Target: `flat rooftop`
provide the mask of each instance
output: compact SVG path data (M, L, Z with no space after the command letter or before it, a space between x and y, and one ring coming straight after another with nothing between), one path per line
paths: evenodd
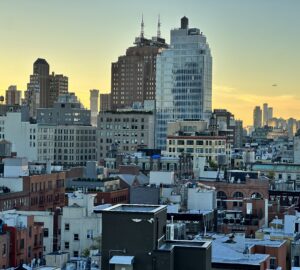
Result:
M167 208L167 206L163 205L155 205L137 204L117 204L119 205L115 205L102 210L102 212L124 212L143 213L155 213Z
M182 240L176 240L174 241L167 241L158 249L161 250L171 250L175 247L183 247L200 248L207 248L211 245L211 241L198 241L192 240L194 241Z

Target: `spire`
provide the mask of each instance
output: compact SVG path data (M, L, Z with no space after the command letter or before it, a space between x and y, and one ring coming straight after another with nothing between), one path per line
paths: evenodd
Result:
M144 27L143 14L142 15L142 19L141 26L141 30L140 37L143 38L144 38Z
M158 16L157 32L157 37L160 38L161 36L160 25L161 27L160 18L160 13Z

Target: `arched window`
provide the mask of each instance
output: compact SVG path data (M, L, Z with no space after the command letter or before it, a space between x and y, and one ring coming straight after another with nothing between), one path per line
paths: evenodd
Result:
M242 192L238 191L236 191L235 193L234 191L233 198L238 199L242 199L244 196Z
M227 199L227 197L226 193L222 191L218 191L217 194L217 199Z
M252 192L251 198L254 199L262 199L262 195L260 193L256 192L254 192L253 194Z

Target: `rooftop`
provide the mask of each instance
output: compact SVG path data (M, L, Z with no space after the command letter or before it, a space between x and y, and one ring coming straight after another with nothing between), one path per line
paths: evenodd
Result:
M208 239L212 239L212 262L219 263L228 263L245 264L258 265L269 256L265 254L253 254L249 252L252 247L257 246L279 247L285 244L286 240L277 240L263 239L265 240L257 239L251 239L247 238L243 235L236 234L231 240L230 236L221 234L214 234ZM196 237L197 240L202 239L200 235L199 237Z
M181 240L177 240L175 241L166 241L160 248L160 250L172 250L174 247L179 246L187 247L200 248L208 248L211 244L211 242L209 241L193 241Z
M145 213L156 213L162 210L167 208L167 206L163 205L155 205L137 204L120 204L101 210L104 212L126 212Z

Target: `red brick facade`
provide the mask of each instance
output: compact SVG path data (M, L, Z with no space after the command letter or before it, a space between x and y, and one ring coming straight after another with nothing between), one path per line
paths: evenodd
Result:
M54 211L58 207L62 208L65 204L64 199L66 181L65 172L58 172L56 173L26 176L23 177L23 191L19 192L2 193L0 196L0 209L1 211L13 209L21 210L38 211L43 211L47 210Z
M13 227L5 225L4 224L3 231L9 233L10 248L9 249L9 267L15 267L23 263L27 263L27 264L31 263L32 259L37 258L35 259L42 258L43 252L43 228L42 224L34 222L34 216L27 216L27 227Z

